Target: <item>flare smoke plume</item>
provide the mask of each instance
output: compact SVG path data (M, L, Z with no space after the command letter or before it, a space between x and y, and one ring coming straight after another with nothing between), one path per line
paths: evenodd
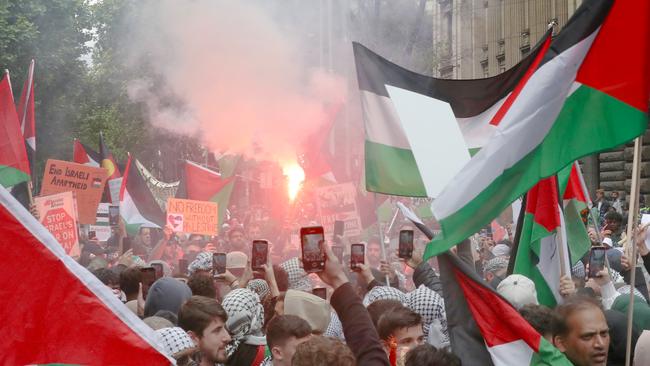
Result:
M183 134L199 136L203 144L213 151L225 151L251 154L283 161L295 161L296 147L330 117L326 113L325 106L342 102L345 97L345 81L341 78L307 66L297 39L290 34L288 27L278 25L267 12L254 4L235 1L196 0L192 1L161 0L140 2L131 22L127 36L129 65L134 68L147 68L162 80L144 76L129 83L127 89L130 98L146 105L152 125Z

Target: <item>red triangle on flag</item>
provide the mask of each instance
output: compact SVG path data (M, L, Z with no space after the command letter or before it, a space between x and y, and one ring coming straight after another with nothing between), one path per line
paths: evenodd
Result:
M94 276L65 253L63 248L45 228L4 189L0 187L0 253L3 260L0 282L0 318L4 320L0 333L0 354L5 365L60 363L108 365L168 365L173 361L158 350L154 339L154 332L113 295L111 291Z
M561 225L560 216L558 205L559 202L558 195L557 176L553 176L540 180L528 193L526 204L526 212L534 215L534 221L549 231L554 230Z
M189 161L186 161L184 168L187 199L203 201L210 201L224 187L231 182L232 177L223 179L220 174Z

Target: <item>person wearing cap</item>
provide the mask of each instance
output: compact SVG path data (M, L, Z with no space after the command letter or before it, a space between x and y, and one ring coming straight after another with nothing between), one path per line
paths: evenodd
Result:
M538 304L536 288L534 282L525 276L518 274L512 274L501 281L497 287L497 292L509 302L515 309L520 310L523 306L531 304L536 305Z

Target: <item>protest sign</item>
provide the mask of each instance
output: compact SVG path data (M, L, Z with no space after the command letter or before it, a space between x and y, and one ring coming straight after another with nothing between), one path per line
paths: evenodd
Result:
M321 219L321 224L327 232L333 233L334 221L338 220L344 222L344 236L351 236L359 235L361 231L361 222L357 207L356 198L356 189L352 183L339 184L323 187L317 189L317 207L318 213Z
M35 197L34 202L41 222L62 246L67 254L71 256L79 256L80 252L78 232L78 227L77 210L75 197L73 192L65 192L46 196Z
M167 206L167 225L171 227L174 232L180 232L193 233L207 235L217 235L218 231L218 204L213 202L169 198Z
M82 224L95 224L97 208L102 196L107 177L107 173L106 169L87 166L80 164L64 161L49 159L46 164L41 191L41 195L46 195L68 191L75 192L78 207L79 221Z
M100 203L98 206L96 216L96 224L88 227L88 233L94 233L95 238L100 241L107 241L110 237L112 233L111 228L109 222L109 211L110 203Z

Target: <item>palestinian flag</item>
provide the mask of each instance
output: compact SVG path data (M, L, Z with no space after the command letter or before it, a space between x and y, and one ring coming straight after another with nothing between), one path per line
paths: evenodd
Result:
M33 78L34 72L34 60L31 60L27 78L24 83L19 103L18 111L21 128L26 145L27 152L31 167L35 160L36 145L35 122L34 99L34 82Z
M4 189L0 187L0 246L3 262L0 283L0 316L3 320L0 348L3 364L10 365L43 364L51 363L109 365L168 365L174 361L165 356L156 344L154 332L124 305L119 300L110 289L68 255L52 235Z
M481 366L492 365L499 366L522 365L561 365L572 366L571 362L558 350L538 333L532 327L512 306L479 277L471 266L461 259L466 257L472 261L468 240L464 244L459 245L458 256L449 252L445 253L438 257L447 321L447 328L449 332L452 350L461 360L463 366ZM414 213L399 202L398 204L402 213L418 227L429 239L433 239L433 234Z
M35 132L34 96L34 83L33 79L34 69L34 59L30 64L27 77L24 83L19 103L18 112L22 134L25 141L25 146L30 168L32 171L35 160L36 147ZM29 208L31 195L31 181L29 182L23 182L11 188L12 195L25 207Z
M176 194L176 198L216 202L218 203L219 211L219 227L223 224L226 212L234 184L234 173L240 156L224 156L219 161L221 174L206 168L193 162L185 161L183 171L179 188Z
M93 150L86 145L82 144L78 139L74 139L73 152L73 162L81 164L95 167L99 167L101 162L101 157L99 153Z
M437 197L442 189L470 158L470 154L475 152L484 145L497 128L490 123L501 108L542 51L543 47L536 47L532 53L514 67L493 78L469 80L457 80L437 79L412 72L390 62L358 43L353 44L365 129L365 183L367 191L396 195L416 197ZM543 40L551 40L549 31Z
M560 204L557 178L553 176L542 180L527 193L524 221L520 229L520 236L515 257L513 273L521 274L531 279L535 284L539 303L552 308L563 301L559 291L561 268L564 264L564 272L570 274L571 269L566 231L564 229ZM559 245L563 246L564 261L560 259Z
M23 182L29 181L31 173L28 158L22 133L16 110L11 87L9 73L7 72L0 83L0 185L4 187L11 187Z
M479 230L543 178L550 177L580 157L606 150L622 144L642 134L647 126L650 33L650 2L643 0L614 1L590 0L584 2L554 40L539 66L535 68L530 78L520 85L521 91L508 105L490 140L452 179L433 204L433 211L442 228L442 233L426 248L425 259L441 253ZM629 24L640 25L634 32L629 32Z
M585 224L588 220L589 207L592 206L589 194L578 162L577 161L560 171L557 175L560 185L560 195L563 199L564 215L566 226L567 237L572 265L581 259L589 250L591 246L591 242ZM583 220L587 217L587 221Z
M125 173L120 190L120 216L125 222L128 233L134 233L138 231L140 227L164 228L165 224L165 214L160 208L156 202L154 197L147 185L145 180L141 175L136 167L131 155L129 154L128 162L125 169Z

